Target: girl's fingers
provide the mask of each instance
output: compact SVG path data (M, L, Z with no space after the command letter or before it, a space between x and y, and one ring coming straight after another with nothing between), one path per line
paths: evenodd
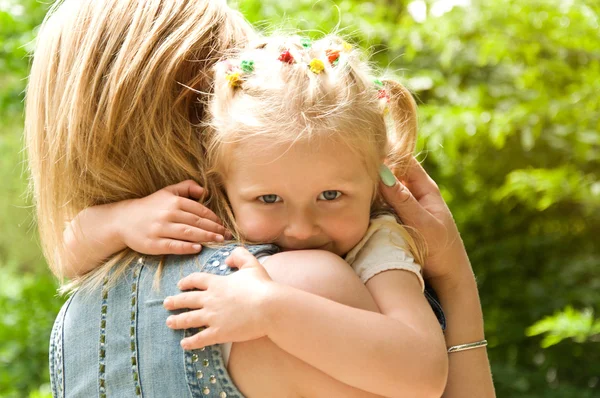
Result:
M192 227L198 228L207 232L211 232L222 237L226 235L226 229L221 225L209 219L202 218L194 214L183 211L178 211L172 215L171 220L173 222L188 225ZM212 241L219 241L217 240L209 240Z
M160 238L160 239L152 241L149 248L149 254L174 254L178 255L193 254L199 253L203 246L196 242L190 242L173 239L165 238Z
M166 321L167 326L172 329L186 329L204 327L205 325L204 313L202 309L200 309L169 316Z
M215 334L212 328L208 327L193 335L185 338L181 340L181 347L185 350L199 349L211 345L218 344Z
M216 278L220 278L224 276L222 276L199 272L195 272L183 278L179 281L177 286L181 290L188 290L193 289L206 290L211 280Z
M210 210L206 207L200 203L190 199L182 200L179 204L179 209L189 213L191 213L201 218L210 220L216 223L220 224L222 223L216 215Z
M203 306L203 291L188 291L186 292L180 293L173 296L166 297L163 302L164 308L168 310L187 309L201 309ZM184 315L189 313L183 313L185 314L174 315L177 316Z
M233 250L231 254L226 260L226 264L233 268L237 268L241 269L245 267L252 266L257 264L261 265L256 258L246 249L242 247L238 247Z
M205 191L198 183L192 180L186 180L179 183L165 187L165 190L174 194L181 197L199 199L201 198Z
M211 232L185 224L170 223L165 225L159 233L162 238L171 239L188 242L192 242L196 243L201 242L205 243L208 242L224 242L224 237L222 235Z

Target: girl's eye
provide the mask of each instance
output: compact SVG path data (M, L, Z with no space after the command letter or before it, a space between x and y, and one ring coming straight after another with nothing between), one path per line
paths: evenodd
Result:
M320 200L331 201L337 199L343 194L339 191L335 190L327 190L329 191L324 191L319 195L318 199Z
M258 197L259 200L264 203L270 204L278 202L282 201L281 200L281 198L277 195L273 194L269 194L267 195L263 195Z

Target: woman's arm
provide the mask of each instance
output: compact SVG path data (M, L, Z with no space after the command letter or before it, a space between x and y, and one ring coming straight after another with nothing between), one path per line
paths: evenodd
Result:
M447 347L461 344L479 341L484 338L483 319L475 278L466 251L451 213L441 195L438 187L414 158L406 176L402 176L404 185L392 177L391 186L381 185L381 191L388 202L402 219L404 223L417 229L425 239L429 248L429 255L424 268L425 277L435 290L446 314L447 326L445 333ZM486 348L482 347L472 350L449 353L449 374L447 386L443 396L447 398L477 397L486 398L495 397L494 388Z
M241 267L240 271L227 277L196 273L180 281L181 289L198 288L204 290L184 293L164 300L166 309L189 308L202 308L171 317L168 326L179 329L202 325L206 326L205 330L181 343L186 349L230 341L244 341L266 336L285 351L344 383L369 392L390 397L400 396L423 397L440 396L446 382L447 364L444 341L439 325L422 293L420 284L413 274L403 271L387 271L372 278L370 290L382 314L350 307L304 291L273 282L256 259L243 249L237 249L228 260L229 265ZM315 251L304 251L305 256L316 256L301 259L300 263L310 261L324 261L321 257L326 256L328 262L338 262L347 267L346 263L334 254ZM298 261L297 252L274 255L267 263L274 261Z
M129 200L87 208L80 212L66 227L63 235L65 248L60 270L63 276L70 278L83 275L100 265L112 255L128 247L138 252L146 254L189 254L198 253L201 249L199 242L224 241L225 230L214 213L196 201L203 195L203 189L196 182L188 180L162 189L144 198Z

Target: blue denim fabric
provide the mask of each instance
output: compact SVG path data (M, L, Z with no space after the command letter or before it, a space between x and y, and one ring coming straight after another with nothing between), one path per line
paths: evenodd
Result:
M53 398L74 397L197 397L244 398L231 379L223 362L220 346L210 346L200 350L185 351L180 348L180 339L198 332L194 329L182 331L168 329L166 319L172 312L165 310L162 304L165 297L179 293L177 283L182 277L199 271L228 276L232 271L223 261L237 245L228 245L218 249L204 248L201 254L192 256L165 256L159 287L153 286L159 260L153 257L141 257L137 263L132 264L115 285L79 291L72 295L63 306L55 321L50 340L50 368ZM425 294L443 329L445 329L445 318L434 291L426 286ZM273 245L257 245L248 247L252 254L275 254L279 249Z
M446 319L443 310L436 293L432 287L428 285L427 281L425 281L425 289L424 293L443 331L445 331L446 327Z
M229 245L218 249L204 248L201 254L192 256L165 256L159 287L153 287L155 273L160 260L153 257L141 257L139 261L132 264L115 285L111 286L104 285L98 289L78 291L65 303L57 317L52 331L50 345L50 364L52 391L54 398L65 397L194 397L243 398L241 394L233 383L223 363L220 346L210 346L200 350L184 351L180 346L180 339L198 330L171 330L166 325L166 318L173 313L165 310L162 305L164 298L180 292L176 285L181 278L191 273L199 271L222 275L229 275L232 271L223 261L237 245ZM254 254L273 254L279 250L274 245L256 245L248 248Z

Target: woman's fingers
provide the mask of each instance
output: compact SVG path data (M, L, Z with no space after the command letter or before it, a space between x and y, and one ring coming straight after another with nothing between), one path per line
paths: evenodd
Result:
M404 181L417 201L421 198L429 194L435 193L439 194L439 188L435 182L427 173L419 162L413 157L411 157L409 166L405 175L398 177Z
M412 194L410 190L397 180L396 184L390 187L380 182L380 192L386 201L395 211L405 224L412 226L418 229L427 220L433 216L426 210L421 205Z

